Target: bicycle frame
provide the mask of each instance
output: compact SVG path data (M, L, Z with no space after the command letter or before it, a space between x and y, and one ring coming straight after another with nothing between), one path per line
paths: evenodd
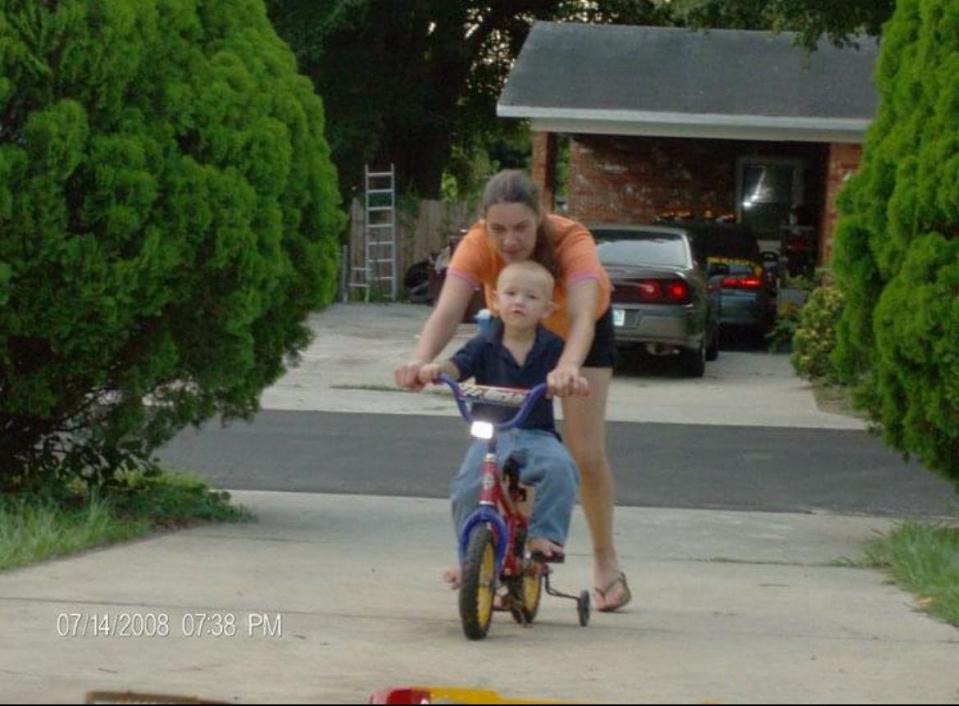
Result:
M481 471L482 477L478 508L468 517L459 533L459 551L461 563L466 552L472 530L479 525L488 524L492 527L496 541L495 554L497 576L502 577L519 576L523 572L518 558L523 555L529 518L518 506L525 498L525 490L520 487L518 469L499 468L496 451L496 433L517 427L525 421L535 405L546 393L545 382L529 390L477 385L462 385L444 373L440 378L452 391L462 417L469 423L474 437L486 439L487 447ZM495 424L475 421L467 403L471 401L515 407L520 400L519 410L510 420ZM508 551L509 547L520 548L520 551Z

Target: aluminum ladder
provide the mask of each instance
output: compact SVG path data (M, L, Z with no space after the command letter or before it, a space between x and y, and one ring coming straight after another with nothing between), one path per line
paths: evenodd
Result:
M370 171L369 165L365 165L365 177L364 240L362 264L354 266L351 287L365 289L365 300L369 302L372 292L395 301L397 296L396 224L395 167L391 163L389 171Z

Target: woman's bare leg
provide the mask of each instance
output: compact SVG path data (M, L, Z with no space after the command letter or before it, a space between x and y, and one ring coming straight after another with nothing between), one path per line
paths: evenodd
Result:
M593 568L594 586L604 592L593 597L599 610L625 605L627 588L622 581L617 581L621 576L621 570L614 543L613 522L615 497L613 476L606 453L606 406L612 374L612 368L582 368L582 374L589 380L590 394L586 397L563 397L564 439L578 465L581 475L580 499L590 532L593 549Z

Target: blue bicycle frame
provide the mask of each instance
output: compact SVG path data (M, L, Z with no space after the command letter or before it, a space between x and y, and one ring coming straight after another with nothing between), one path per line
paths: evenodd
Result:
M484 467L490 464L495 468L495 480L484 484L479 507L469 515L459 532L459 556L462 564L473 528L477 526L488 524L493 528L496 541L495 554L497 576L502 572L509 540L510 530L498 506L505 503L500 485L501 471L496 459L496 434L518 427L526 420L537 402L544 396L547 390L546 384L542 383L528 390L476 385L462 386L449 375L443 374L439 377L452 391L461 415L470 425L474 437L486 440L487 446ZM469 402L515 407L518 399L522 399L519 409L513 417L503 422L495 423L480 422L474 418L469 406Z

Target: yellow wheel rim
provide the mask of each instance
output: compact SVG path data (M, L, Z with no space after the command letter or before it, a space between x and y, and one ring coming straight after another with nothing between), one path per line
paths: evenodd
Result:
M523 577L523 607L528 611L533 611L538 603L540 592L540 575L532 576L527 575Z
M479 584L477 593L478 615L481 623L485 625L491 619L495 587L495 556L492 543L487 541L483 551L479 575Z

